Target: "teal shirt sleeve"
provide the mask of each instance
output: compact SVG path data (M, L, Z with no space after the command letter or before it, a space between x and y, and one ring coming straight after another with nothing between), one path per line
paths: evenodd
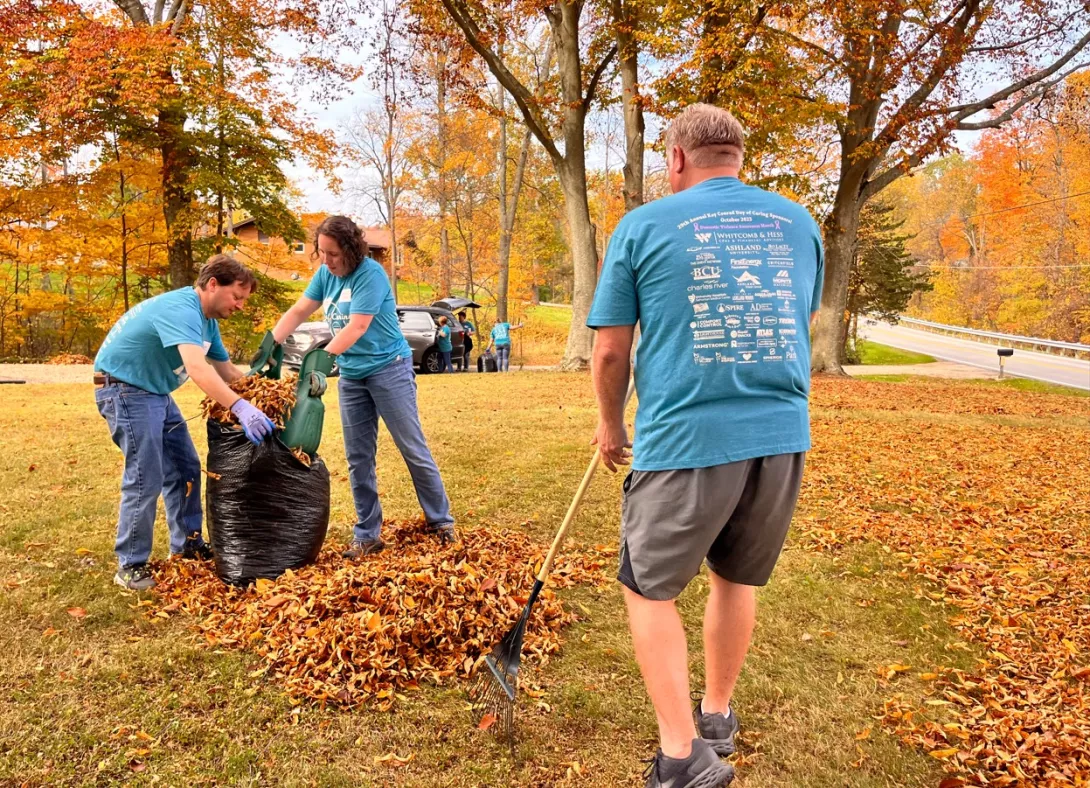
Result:
M350 314L378 315L385 300L392 292L389 281L379 267L361 264L361 270L354 280L352 287Z
M631 243L628 230L629 223L622 220L609 242L601 275L586 325L591 328L636 325L639 315L636 282L630 254Z
M154 317L154 325L163 347L167 348L185 344L195 345L204 349L203 320L199 312L188 309L158 312Z
M325 278L328 270L323 264L315 273L304 292L303 296L308 299L320 302L324 300L325 294Z
M207 357L215 361L225 362L230 360L229 355L222 341L221 333L219 329L218 322L213 320L211 323L210 337L211 343L207 353Z

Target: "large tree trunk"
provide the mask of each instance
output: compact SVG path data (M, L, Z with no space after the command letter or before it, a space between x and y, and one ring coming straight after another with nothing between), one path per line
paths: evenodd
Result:
M580 370L589 367L594 341L594 331L587 327L586 323L596 287L598 258L593 225L589 214L583 149L573 150L569 149L565 166L559 171L561 187L564 193L574 273L574 289L572 301L572 318L565 353L560 365L562 370Z
M505 185L501 187L501 223L499 249L499 278L497 290L497 321L508 322L508 298L511 251L514 225L516 220L517 210L531 143L531 133L526 130L522 143L514 177L509 196ZM506 183L506 155L504 151L501 173ZM501 136L505 141L506 137L505 130Z
M858 183L858 179L842 180L831 212L824 225L825 263L824 288L814 333L812 352L812 371L843 375L842 363L846 337L845 333L849 278L856 250L860 213L862 202L853 183Z
M584 101L579 31L579 21L582 3L560 2L554 8L557 13L551 18L565 113L563 125L564 141L564 158L554 161L565 198L574 274L572 317L566 349L560 367L565 370L580 370L589 367L595 334L586 325L596 286L598 258L593 225L590 217L587 190L585 158L585 125L588 103Z
M500 128L497 166L498 205L500 214L500 235L498 251L498 279L496 297L496 319L499 323L508 322L508 302L510 251L512 242L511 229L508 225L509 214L507 188L508 155L507 148L507 120L505 106L506 90L499 84L498 106L500 117Z
M624 168L624 196L626 213L643 204L644 180L644 120L638 80L638 48L635 38L637 22L634 13L619 0L614 0L614 12L622 88L622 101L626 142L626 154Z
M169 273L171 286L176 289L193 284L196 278L192 247L192 231L188 216L192 198L188 177L191 155L185 139L184 127L187 117L184 111L174 106L159 110L157 128L162 166L161 176L164 194L164 216L167 228Z

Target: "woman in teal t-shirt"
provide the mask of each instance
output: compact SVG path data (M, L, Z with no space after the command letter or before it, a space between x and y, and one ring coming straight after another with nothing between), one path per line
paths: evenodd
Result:
M341 418L350 479L357 516L351 547L342 554L354 560L385 548L380 536L382 512L378 496L376 458L379 417L383 420L408 467L428 529L444 543L455 540L454 522L441 476L424 437L419 418L411 350L402 333L390 284L382 265L366 256L367 248L361 228L345 216L332 216L324 220L314 232L315 253L322 263L300 300L280 319L272 334L282 344L320 305L334 337L324 349L336 356L341 372L339 386Z
M453 348L451 338L451 330L446 316L440 316L438 320L439 328L437 334L437 345L441 358L441 367L440 372L453 373L452 359L451 358Z

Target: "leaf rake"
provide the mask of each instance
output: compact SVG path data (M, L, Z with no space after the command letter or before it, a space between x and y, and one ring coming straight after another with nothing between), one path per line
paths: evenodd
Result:
M474 720L478 728L485 730L491 729L514 748L514 721L519 672L525 631L534 605L550 572L559 549L565 538L601 458L600 449L596 449L549 550L538 572L529 597L520 617L515 624L485 658L484 666L478 669L475 682L468 691ZM626 407L635 389L634 379L629 385L625 400Z

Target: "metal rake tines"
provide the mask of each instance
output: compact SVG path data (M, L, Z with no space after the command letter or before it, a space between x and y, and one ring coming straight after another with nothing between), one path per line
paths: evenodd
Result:
M492 731L513 744L515 700L515 688L505 683L501 685L493 671L493 667L490 663L486 668L482 667L470 694L475 722L478 728Z

